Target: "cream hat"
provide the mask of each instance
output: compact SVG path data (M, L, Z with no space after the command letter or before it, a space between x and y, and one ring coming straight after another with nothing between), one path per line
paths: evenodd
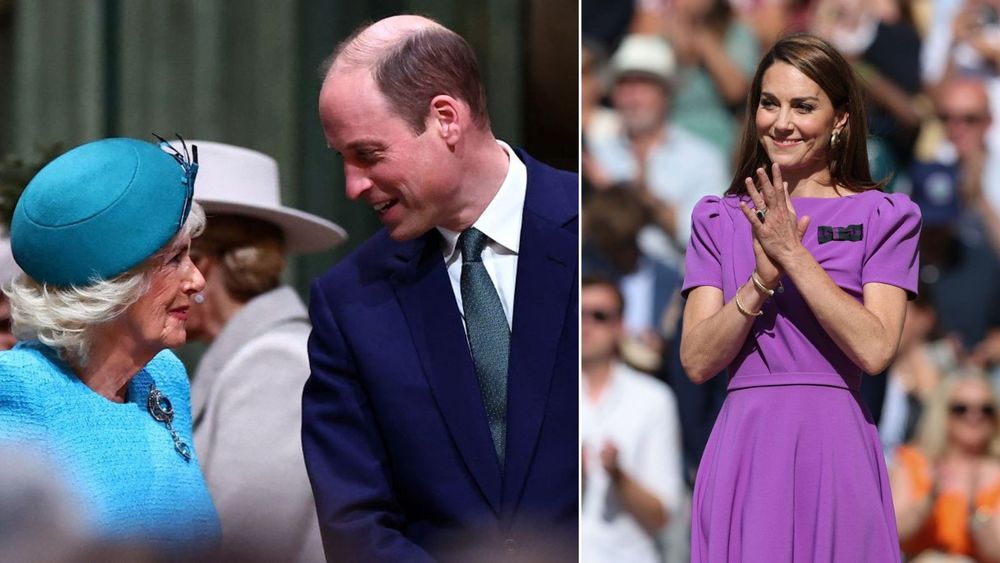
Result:
M664 38L654 35L634 34L628 36L624 39L612 58L611 65L616 80L626 75L645 75L661 81L665 85L669 85L675 77L676 63L673 51L669 44Z
M199 170L193 198L202 205L210 218L212 214L231 214L247 216L267 221L280 227L285 235L286 249L289 254L303 254L329 249L344 241L347 237L345 230L337 224L315 215L281 205L278 163L271 157L256 151L236 146L208 141L188 140L188 145L198 145Z

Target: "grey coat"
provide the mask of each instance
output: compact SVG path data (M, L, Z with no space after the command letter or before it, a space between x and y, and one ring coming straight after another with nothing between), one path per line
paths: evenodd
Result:
M281 287L254 298L233 317L203 356L191 386L195 447L222 525L224 550L233 555L244 555L259 560L311 562L324 560L315 506L304 463L300 438L302 389L310 372L306 347L310 328L307 311L296 293L289 287Z

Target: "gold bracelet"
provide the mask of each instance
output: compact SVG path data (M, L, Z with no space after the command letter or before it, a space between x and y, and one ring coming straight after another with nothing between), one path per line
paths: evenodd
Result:
M750 278L754 285L760 292L765 294L769 297L773 297L775 292L782 293L784 289L780 281L775 289L770 289L764 284L755 270L751 274Z
M762 309L756 312L757 313L752 313L743 306L738 297L738 291L734 298L737 309L744 315L748 317L758 317L763 315L763 311Z

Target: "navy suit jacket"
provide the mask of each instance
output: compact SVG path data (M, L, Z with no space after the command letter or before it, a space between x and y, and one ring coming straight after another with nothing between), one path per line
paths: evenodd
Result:
M506 466L501 468L496 457L463 324L443 258L439 233L435 229L413 241L395 242L382 230L312 284L310 311L313 329L309 342L311 373L303 394L303 446L328 559L340 561L416 561L432 559L485 560L519 554L534 558L576 558L578 507L578 176L551 168L517 152L527 167L527 187L518 260L508 377Z

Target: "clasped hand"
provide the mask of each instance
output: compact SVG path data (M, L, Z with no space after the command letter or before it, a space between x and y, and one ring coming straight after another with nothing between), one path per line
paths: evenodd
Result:
M798 251L803 248L801 241L808 226L809 216L798 218L787 191L787 183L783 181L779 165L775 163L772 167L772 175L770 179L764 168L757 168L757 181L750 177L745 178L746 189L756 209L752 211L745 202L740 201L740 208L751 225L756 263L756 271L765 285L772 287L778 284L788 260Z

